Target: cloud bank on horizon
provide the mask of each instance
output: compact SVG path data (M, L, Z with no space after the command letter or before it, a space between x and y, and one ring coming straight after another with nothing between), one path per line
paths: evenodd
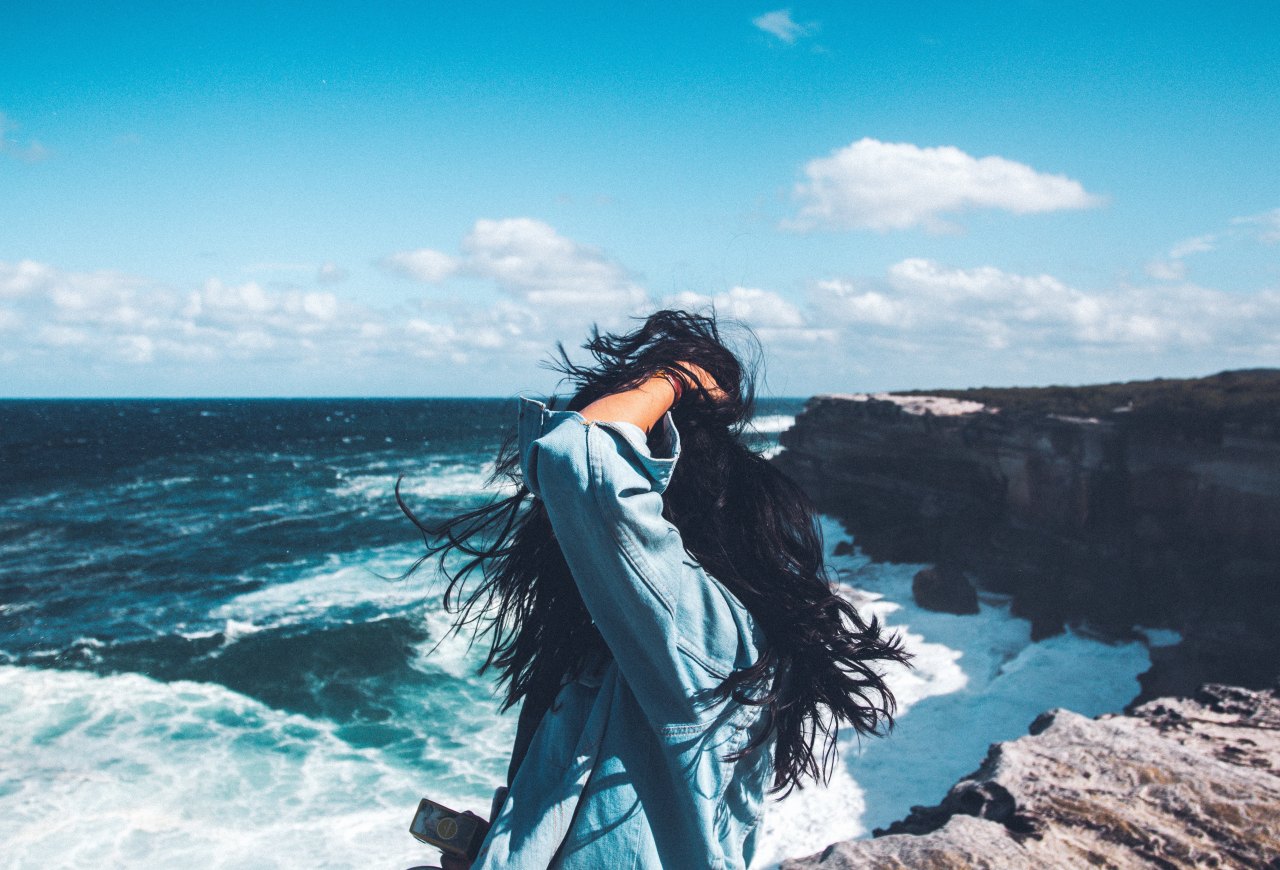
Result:
M418 202L400 202L399 186L348 191L330 169L288 166L272 180L232 171L207 185L170 167L164 125L87 142L32 104L0 105L0 184L16 193L0 212L0 366L8 395L502 394L534 385L531 368L559 342L579 346L592 326L617 331L661 306L716 313L749 326L765 347L774 394L1008 383L1079 383L1280 364L1280 193L1273 178L1233 186L1212 173L1192 182L1142 178L1145 156L1096 151L1026 128L959 120L923 122L906 94L896 109L893 82L882 89L859 63L889 71L942 43L959 65L962 24L939 22L882 57L830 8L765 10L736 25L757 35L736 49L735 62L755 51L785 88L753 94L733 112L705 122L706 104L666 95L670 74L635 101L656 100L657 114L635 127L623 116L541 127L536 107L524 118L529 143L498 136L481 156L449 155L448 141L494 131L481 119L445 132L424 152L443 165L442 176L393 160L398 148L366 140L367 156L342 151L338 164L371 174L385 162L402 188L417 170L430 180ZM115 261L92 233L134 219L175 233L167 249L140 243ZM294 181L339 230L319 245L306 210L272 212ZM676 138L681 125L711 124L696 140L719 150L715 156L625 137L644 137L645 123ZM854 66L852 98L828 90L787 116L796 84L818 83ZM152 184L158 219L139 211L113 218L122 184ZM1267 162L1254 128L1280 129L1255 115L1242 125L1233 160ZM84 247L64 244L25 205L41 200ZM354 220L357 203L374 215L383 196L396 222ZM760 144L710 135L754 123ZM499 103L501 87L485 96L458 97L462 111ZM983 102L957 68L928 81L960 82L976 106ZM104 181L86 176L83 154L104 162ZM993 96L992 107L1034 88L1033 82ZM569 95L603 86L583 73ZM264 163L283 155L265 144L253 153ZM1045 92L1071 102L1063 84L1047 83ZM967 72L977 78L992 60L984 55ZM1163 165L1186 167L1189 157L1173 155ZM832 140L841 128L865 133Z
M1123 285L1089 293L1047 274L1017 274L992 266L957 268L919 257L900 260L880 276L815 278L797 303L772 290L737 285L713 294L686 291L657 296L632 279L623 266L532 218L480 219L453 255L430 249L394 252L381 259L383 268L424 285L445 286L459 276L489 282L502 296L494 303L384 307L359 303L328 290L272 289L252 281L230 286L213 277L198 287L181 289L114 272L71 273L37 261L0 262L0 332L9 339L0 351L0 366L59 368L153 366L168 368L247 366L286 371L299 366L339 374L411 361L452 366L514 366L544 356L556 340L575 341L594 323L607 331L634 327L637 319L658 308L677 308L731 318L750 327L769 353L811 359L814 365L851 365L850 349L873 347L910 360L945 352L954 365L992 357L1002 366L1030 366L1072 353L1119 359L1135 354L1156 358L1211 355L1227 348L1246 364L1280 361L1280 289L1237 295L1167 276L1157 283ZM1232 225L1258 227L1258 243L1270 245L1279 211L1240 219ZM1174 250L1183 257L1210 248L1184 245Z

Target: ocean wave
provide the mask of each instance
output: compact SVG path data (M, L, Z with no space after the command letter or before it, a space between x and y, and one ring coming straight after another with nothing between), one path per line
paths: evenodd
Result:
M494 470L494 464L490 463L443 463L431 467L428 471L405 476L400 488L402 495L409 499L452 499L496 494L504 497L514 492L514 485L502 479L493 487L487 486L487 482ZM346 478L332 491L335 496L379 502L393 500L397 474L358 474Z
M425 585L430 575L415 575L414 579L388 580L383 578L396 576L412 563L420 551L418 546L398 546L372 551L363 551L331 557L322 566L308 568L296 579L273 583L236 596L210 610L206 618L216 624L229 621L256 629L316 623L360 608L370 615L376 613L398 613L425 600Z
M322 566L311 568L294 580L267 585L235 597L209 610L207 622L235 628L221 630L226 643L232 643L248 634L266 629L310 626L394 617L405 617L420 621L429 640L420 645L413 659L422 670L440 670L460 677L474 670L480 659L469 650L469 634L454 635L451 631L454 616L445 611L441 599L445 583L434 560L406 579L394 579L421 554L417 545L398 545L334 557ZM454 571L458 564L452 559L445 566Z
M875 563L856 550L850 555L826 558L844 584L856 589L863 617L878 616L888 631L901 631L906 649L914 655L913 668L887 667L885 675L899 703L896 729L885 739L843 737L839 743L841 757L829 786L813 785L766 809L759 849L761 866L770 867L782 859L818 852L834 841L860 836L905 815L912 805L935 803L983 757L990 742L1020 737L1037 714L1060 705L1090 716L1122 709L1138 692L1137 676L1151 665L1145 643L1109 644L1072 632L1033 643L1028 621L1011 616L1008 601L983 594L979 614L962 616L928 611L916 605L910 591L913 575L922 565ZM824 539L832 543L846 536L835 518L821 516Z
M0 602L0 617L13 616L31 610L35 609L36 605L31 602Z
M181 630L185 625L179 626L176 632L177 636L192 641L200 641L218 638L225 644L233 643L240 638L262 631L262 627L249 622L243 622L232 619L226 619L221 628L212 628L200 630Z
M12 497L2 500L7 511L16 511L42 507L59 501L65 498L67 493L61 490L55 490L48 493L21 497Z
M866 795L855 779L846 764L837 764L827 784L806 786L804 790L794 792L784 802L769 801L762 817L756 854L750 867L773 870L784 860L818 852L834 842L859 836L865 833L858 821L866 812ZM841 741L842 752L847 755L850 748L849 740Z
M259 505L253 505L244 509L246 513L274 512L291 511L296 510L297 505L280 501L274 501Z
M775 434L788 430L795 422L795 416L782 414L768 414L752 418L748 426L756 432L762 434Z
M441 599L444 583L433 560L408 579L393 579L415 560L421 550L413 545L382 548L333 558L323 566L310 569L295 580L264 586L235 597L209 610L207 622L226 625L221 633L227 645L249 634L263 630L351 622L354 617L364 621L395 616L419 620L428 639L415 647L412 665L425 672L442 671L460 679L472 673L481 659L478 652L470 649L470 634L451 632L454 616L445 611ZM447 565L451 571L458 566L451 560Z
M76 868L89 866L314 867L402 867L420 863L431 854L406 834L409 817L424 790L445 804L485 811L493 777L450 766L445 776L408 766L382 752L350 745L330 723L278 711L217 685L192 682L160 683L134 673L107 676L0 665L0 740L7 750L0 768L0 842L5 842L5 865L14 868Z
M118 491L133 493L139 491L149 491L158 489L165 490L184 485L195 481L194 476L184 475L158 478L138 477L131 481L118 485Z

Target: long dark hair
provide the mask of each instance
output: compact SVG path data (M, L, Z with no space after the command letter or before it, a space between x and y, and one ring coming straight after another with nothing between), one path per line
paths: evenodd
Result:
M679 529L686 551L745 605L762 628L766 642L757 662L730 675L718 689L720 697L764 707L767 725L732 760L743 757L775 737L773 792L801 787L804 777L827 781L837 757L836 730L844 722L860 734L877 734L892 727L896 701L876 665L909 660L897 635L885 637L874 616L868 624L834 586L825 570L822 535L811 502L791 480L744 444L741 435L754 410L757 351L746 368L722 340L716 317L663 309L651 315L633 333L601 335L597 326L585 346L595 365L575 365L558 342L559 359L545 365L566 375L576 388L567 410L580 410L599 397L637 386L659 372L679 377L685 388L671 415L681 437L682 452L665 492L663 515ZM396 491L397 504L422 532L427 549L405 575L436 554L448 582L443 605L456 615L455 632L466 625L489 635L489 650L480 672L496 667L506 688L505 710L521 701L545 708L565 678L579 674L595 655L608 652L584 605L554 535L544 505L522 484L515 432L508 432L489 484L510 481L515 493L432 526L421 521ZM726 395L714 398L678 360L695 364L711 375ZM444 557L452 550L466 558L459 569L447 571ZM480 568L482 581L468 593L465 580ZM758 351L759 343L747 327L737 324Z

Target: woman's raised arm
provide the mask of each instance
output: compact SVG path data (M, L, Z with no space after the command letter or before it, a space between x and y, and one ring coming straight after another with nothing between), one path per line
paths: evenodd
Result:
M675 375L657 374L636 388L604 396L587 405L580 413L589 421L628 422L639 427L647 434L673 404L677 402L686 388ZM701 367L687 362L680 362L676 364L690 373L715 400L724 395L716 383L715 379Z

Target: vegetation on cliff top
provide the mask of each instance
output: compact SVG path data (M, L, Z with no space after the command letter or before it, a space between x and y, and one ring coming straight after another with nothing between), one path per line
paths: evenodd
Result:
M1141 428L1172 429L1200 438L1217 440L1227 427L1263 437L1280 437L1280 369L1262 368L1225 371L1202 378L1147 380L1077 386L1007 387L895 391L903 395L936 395L981 402L1009 414L1051 414L1119 420Z

